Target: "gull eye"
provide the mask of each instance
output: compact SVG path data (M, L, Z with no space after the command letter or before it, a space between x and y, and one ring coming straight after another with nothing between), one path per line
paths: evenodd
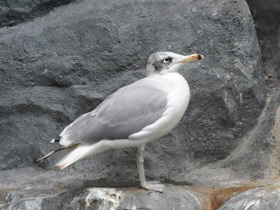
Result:
M169 63L173 60L172 59L171 57L168 57L163 59L163 63Z

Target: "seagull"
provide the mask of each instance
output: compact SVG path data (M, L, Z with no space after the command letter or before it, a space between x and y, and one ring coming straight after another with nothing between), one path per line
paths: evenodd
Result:
M111 149L116 149L128 147L136 147L136 157L141 187L145 189L162 192L164 187L160 182L152 181L146 181L145 177L143 151L146 144L163 136L172 130L179 122L183 116L188 106L190 98L190 91L188 83L183 76L179 73L179 69L186 63L203 59L204 57L199 54L194 54L185 56L169 52L156 52L150 56L146 67L147 73L146 77L119 89L109 96L92 111L82 115L65 128L59 136L51 141L51 143L58 142L63 146L59 149L51 152L37 161L42 161L57 152L66 149L70 150L56 165L61 170L80 160L89 156L95 154Z

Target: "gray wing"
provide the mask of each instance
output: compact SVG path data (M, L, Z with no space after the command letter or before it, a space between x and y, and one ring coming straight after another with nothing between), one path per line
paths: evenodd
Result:
M163 91L156 87L150 79L146 78L120 89L108 97L94 110L81 116L68 126L64 130L60 135L67 145L78 143L93 143L105 139L109 140L122 139L127 139L132 134L139 132L145 127L152 124L160 118L166 109L167 101L167 94ZM61 144L66 145L61 142Z

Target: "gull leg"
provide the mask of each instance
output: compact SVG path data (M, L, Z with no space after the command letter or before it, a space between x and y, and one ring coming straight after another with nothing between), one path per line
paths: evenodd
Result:
M159 184L159 182L153 181L147 182L145 178L145 174L144 167L143 163L144 163L143 153L145 145L138 147L137 150L136 155L137 165L139 173L140 183L141 181L141 187L149 190L153 190L155 191L162 192L165 185Z
M146 183L144 168L143 164L144 162L143 153L145 145L142 146L137 148L136 156L137 164L139 175L140 180L141 184L141 186L145 185Z

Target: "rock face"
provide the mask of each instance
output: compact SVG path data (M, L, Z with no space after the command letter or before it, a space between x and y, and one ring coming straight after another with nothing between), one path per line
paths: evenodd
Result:
M228 156L224 162L224 166L233 166L234 170L239 171L244 174L251 174L251 177L255 179L272 176L278 176L280 168L278 162L279 164L279 146L280 140L279 136L280 120L280 111L279 107L280 103L280 91L278 90L275 94L273 98L269 101L267 106L264 110L261 117L259 118L259 122L246 138L246 140L236 148L237 151ZM256 170L260 168L263 168L263 170Z
M279 72L280 60L279 61L280 53L280 20L279 16L280 6L280 2L276 0L266 0L262 1L254 0L247 0L253 17L254 18L255 26L259 40L262 52L264 72L265 72L265 78L267 89L269 94L274 92L279 86L280 70Z
M65 5L67 1L33 1L26 1L18 3L10 0L0 4L0 52L0 181L0 189L8 189L12 196L6 199L20 199L26 197L26 193L13 195L15 188L42 189L53 194L53 188L70 189L61 194L52 196L44 200L42 196L32 197L39 202L57 202L56 208L60 208L59 199L65 199L69 204L78 195L88 196L81 190L90 187L120 187L137 186L138 180L137 169L132 148L104 152L81 161L59 173L55 170L54 165L64 154L58 154L42 164L36 161L39 157L58 147L48 141L56 136L70 123L80 115L93 109L108 95L117 89L144 77L147 59L150 54L157 51L171 51L182 54L201 53L207 58L201 62L188 64L181 72L190 84L192 96L189 107L181 122L171 133L157 141L147 144L144 155L147 178L180 184L190 183L216 187L243 183L249 179L259 179L273 176L278 173L279 145L278 122L280 97L276 90L277 86L277 59L273 57L269 65L265 65L266 83L264 82L261 64L261 54L256 33L249 9L244 0L203 0L165 1L157 0L153 1L123 0L118 1L84 0ZM167 205L165 201L180 199L181 210L192 196L183 188L170 187L162 196L151 192L151 207L145 204L145 193L141 191L127 192L127 198L122 204L125 210L131 201L144 208L156 209L158 199L162 200L159 207ZM273 86L269 93L276 93L263 110L266 100L266 86L270 81ZM269 53L262 56L267 59L270 52L274 55L278 48L269 42L271 47L266 49L262 44L262 50ZM194 197L193 202L189 202L189 209L200 209L202 204ZM252 0L248 2L257 8L258 4ZM280 43L279 36L273 35L273 39ZM268 71L273 71L273 76L269 79ZM177 192L177 197L172 197L173 190ZM47 13L45 13L58 5L62 5ZM46 9L45 4L52 5ZM38 195L45 194L39 190ZM20 204L27 205L25 201ZM5 209L7 204L2 204Z
M60 5L66 4L72 1L73 0L24 0L20 1L12 0L7 0L5 1L1 1L0 4L0 27L11 26L13 26L19 23L33 19L39 16L45 15L48 12L54 8Z
M180 177L199 167L226 158L236 147L241 139L256 123L265 101L265 92L260 61L261 55L251 17L246 3L242 1L222 1L218 3L182 1L173 6L173 1L156 1L151 4L123 0L116 3L99 1L85 1L60 7L42 18L10 28L0 29L0 46L1 78L5 78L1 83L1 122L2 126L1 135L1 157L9 161L0 161L2 171L17 168L34 167L51 168L60 157L52 158L48 164L38 165L35 160L55 147L49 144L49 140L61 132L64 127L81 114L91 110L97 105L111 92L144 76L147 58L153 51L173 51L184 54L196 52L204 54L207 58L200 64L191 64L181 72L190 83L192 94L190 106L183 120L175 130L159 141L149 144L145 151L147 175L152 178L173 180L173 177ZM133 149L125 149L117 151L110 151L87 159L68 169L67 174L78 176L81 171L92 180L104 178L109 181L122 180L133 181L137 180L137 172L134 159Z

